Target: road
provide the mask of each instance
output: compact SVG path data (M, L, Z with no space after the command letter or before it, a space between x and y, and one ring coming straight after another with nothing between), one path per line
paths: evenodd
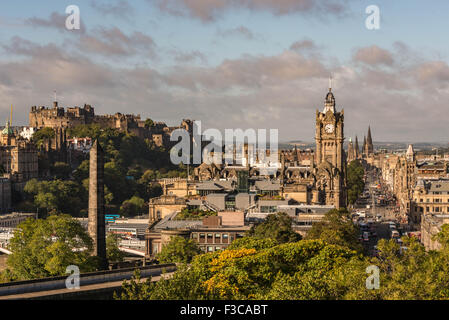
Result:
M374 253L374 248L380 239L391 239L391 231L388 222L391 221L398 222L396 214L394 211L394 205L376 205L375 198L381 196L387 198L387 193L386 188L382 188L374 190L374 188L370 188L370 186L380 184L380 178L377 172L371 171L366 174L365 190L369 192L369 197L353 208L357 210L366 212L366 218L359 219L359 222L363 222L374 221L371 231L376 233L377 237L370 236L369 242L363 242L368 254L373 255ZM380 219L375 219L380 215ZM366 208L368 204L370 208Z

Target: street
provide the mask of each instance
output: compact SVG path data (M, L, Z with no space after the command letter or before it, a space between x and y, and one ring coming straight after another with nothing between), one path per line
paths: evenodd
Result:
M375 247L380 239L391 239L392 231L399 226L397 216L395 212L395 204L394 200L386 187L381 184L378 172L374 170L366 172L365 189L354 206L354 212L359 213L355 218L361 230L360 239L369 255L375 255ZM369 233L369 241L363 239L365 231ZM390 222L394 222L394 229L390 226ZM400 226L398 229L401 230Z

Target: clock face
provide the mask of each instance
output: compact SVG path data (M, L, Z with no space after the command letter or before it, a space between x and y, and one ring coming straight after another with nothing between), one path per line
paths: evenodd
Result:
M327 124L325 127L326 134L327 133L333 133L334 129L334 125L332 124Z

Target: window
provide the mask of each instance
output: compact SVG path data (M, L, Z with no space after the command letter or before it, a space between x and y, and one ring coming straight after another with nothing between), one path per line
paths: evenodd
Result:
M207 249L208 252L213 252L214 250L212 249L215 249L211 246L208 246Z

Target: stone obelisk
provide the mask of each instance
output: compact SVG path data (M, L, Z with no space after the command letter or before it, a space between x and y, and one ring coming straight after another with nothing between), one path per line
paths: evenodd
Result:
M107 269L108 267L106 252L106 239L105 220L104 197L104 153L98 141L95 141L90 151L89 194L88 223L88 232L93 241L94 247L93 255L98 257L100 260L100 269Z

